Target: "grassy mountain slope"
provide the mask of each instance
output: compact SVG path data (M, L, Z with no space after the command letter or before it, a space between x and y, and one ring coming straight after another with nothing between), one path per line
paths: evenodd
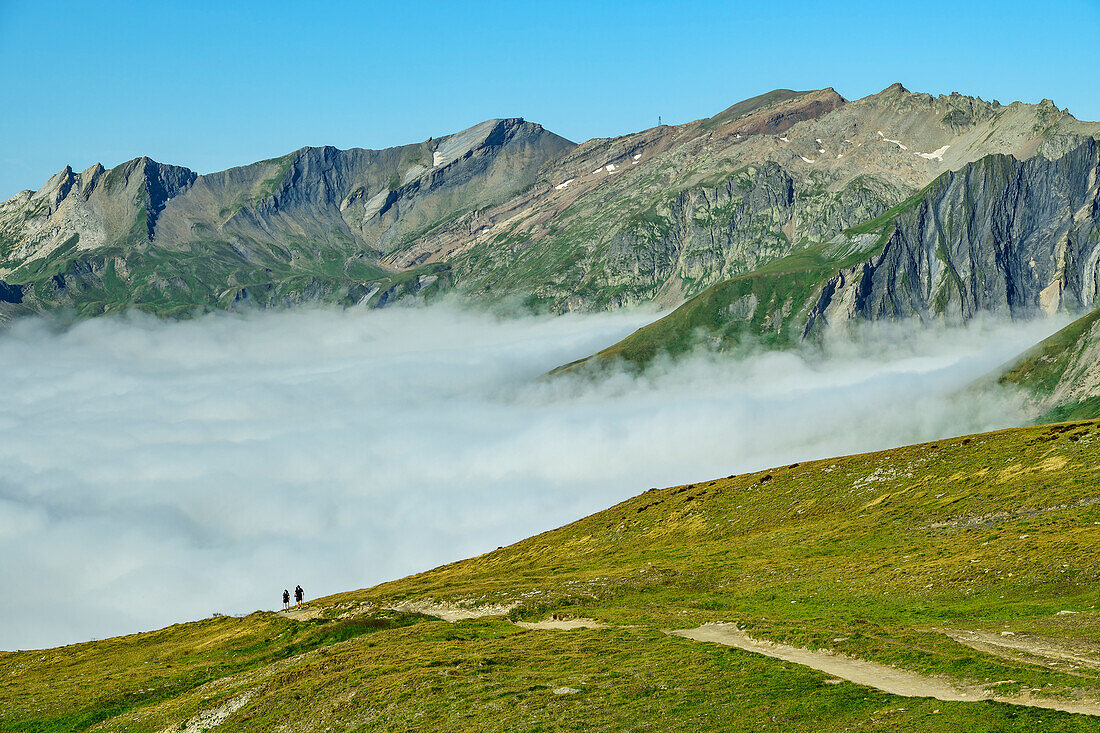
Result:
M999 377L999 383L1022 388L1031 394L1035 402L1040 422L1053 422L1100 417L1100 310L1094 310L1048 338L1024 354Z
M592 356L581 359L553 370L552 374L583 371L611 363L623 363L633 368L643 368L660 356L673 357L702 346L723 350L745 347L786 348L796 345L804 336L813 308L818 305L823 291L837 272L853 268L882 252L894 229L897 218L915 207L923 199L923 190L892 207L873 219L848 230L831 242L812 245L769 263L749 273L715 284L684 303L667 315Z
M591 366L620 360L634 367L643 367L661 355L673 357L701 346L721 348L763 346L777 349L797 344L802 333L801 326L810 307L816 303L821 287L843 264L844 260L819 245L779 259L752 272L713 285L666 316L637 330L631 335L594 355L553 370L552 374L576 371Z
M1100 719L994 703L903 699L847 683L833 684L826 674L736 650L668 636L660 631L712 621L736 621L759 637L835 651L1009 691L1027 690L1049 697L1100 691L1100 613L1100 497L1097 493L1100 422L1010 430L786 467L641 494L588 518L501 549L391 583L314 601L314 619L297 621L272 613L200 621L155 632L44 651L0 653L0 728L18 730L159 730L189 722L196 730L222 716L233 730L624 730L756 729L802 731L1100 730ZM523 629L498 616L449 623L384 607L427 600L469 607L513 603L510 618L540 619L551 613L598 618L609 627L565 632ZM1076 657L975 650L944 633L953 629L986 632L996 640L1004 630L1049 647L1076 644Z

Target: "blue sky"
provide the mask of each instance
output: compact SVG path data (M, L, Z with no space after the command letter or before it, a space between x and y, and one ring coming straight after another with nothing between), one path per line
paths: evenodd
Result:
M1082 119L1100 120L1100 0L1051 0L1043 5L1021 2L827 3L649 2L394 2L380 3L186 2L0 2L0 199L39 185L67 163L79 170L100 161L109 167L142 154L205 172L275 156L306 145L384 147L446 134L491 117L522 116L576 141L650 127L708 116L743 98L779 87L802 89L832 86L849 99L864 96L899 80L911 90L938 93L958 91L1004 102L1050 98Z

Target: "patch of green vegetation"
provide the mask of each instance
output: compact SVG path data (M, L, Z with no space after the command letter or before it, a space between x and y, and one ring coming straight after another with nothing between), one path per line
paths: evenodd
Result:
M437 262L397 273L390 273L376 282L378 289L369 300L369 306L379 306L384 300L388 303L408 295L415 295L428 299L443 292L444 286L450 284L450 264ZM432 278L436 278L429 283L422 285L422 278Z
M127 162L110 169L105 174L103 183L105 192L110 193L119 188L125 183L125 170L129 163Z
M146 241L150 238L151 230L150 223L150 215L146 206L139 204L131 224L128 230L120 239L118 244L125 248L131 247Z
M282 157L268 160L261 162L275 165L271 176L261 181L258 186L253 192L253 199L258 201L270 197L283 183L296 157L297 153L290 153Z
M970 124L971 120L969 113L960 108L952 108L941 118L941 124L951 126L961 127Z
M874 253L859 250L839 255L834 254L828 245L817 244L773 261L749 273L726 280L709 287L680 306L662 319L643 327L621 341L589 357L558 368L552 374L582 371L594 365L622 362L636 368L643 368L660 355L675 357L705 344L722 349L742 346L780 348L792 346L800 339L807 312L816 302L822 286L838 271L857 263Z
M1039 417L1036 422L1042 424L1084 420L1100 418L1100 396L1093 396L1082 400L1069 403L1056 407Z
M1089 336L1100 321L1100 308L1080 318L1046 339L1027 352L998 378L998 383L1022 387L1039 396L1045 396L1052 393L1088 340Z
M458 208L420 227L407 232L400 237L400 240L392 245L394 252L405 248L415 243L433 231L439 228L456 221L468 213L466 209L462 208Z
M885 230L896 221L898 217L905 213L913 210L924 200L931 189L944 179L945 174L928 186L897 204L873 219L845 230L844 234L850 237L872 232Z
M35 657L33 665L19 665L7 676L17 678L18 689L7 691L8 705L0 707L0 725L29 733L48 733L85 730L113 718L149 708L181 696L212 681L323 647L390 629L400 628L423 620L419 615L393 612L341 620L319 618L300 623L269 613L257 612L243 618L220 616L207 621L176 625L160 631L30 653ZM53 695L45 699L26 695L39 679L52 680ZM28 716L20 709L29 699L37 706L36 715ZM0 668L4 668L15 654L0 652ZM110 666L101 665L103 657L111 660ZM57 696L72 696L62 701Z
M391 191L397 190L401 185L401 178L398 172L394 171L390 176L388 182L388 189Z
M828 182L824 173L818 169L810 172L810 178L807 184L797 191L797 198L804 200L824 196L828 193Z
M6 281L13 284L29 285L36 281L46 280L60 273L69 259L76 252L79 241L79 235L75 233L63 243L51 252L49 256L37 259L26 261L5 277Z
M347 261L343 269L347 276L352 279L367 282L378 280L385 277L389 272L370 261L365 259L353 257Z
M6 278L8 283L26 286L27 308L65 312L68 317L89 317L132 309L167 317L188 317L211 310L250 307L280 307L308 301L346 305L358 303L369 293L373 283L396 277L394 272L379 265L373 255L358 248L343 230L334 229L324 240L290 236L286 246L268 241L230 243L212 236L213 230L197 228L192 233L198 238L177 249L163 249L149 243L134 247L129 241L90 250L79 250L76 235L46 257L24 263ZM419 269L405 278L444 271L444 276L422 291L425 298L441 292L452 284L445 265L437 264ZM135 232L140 228L140 212L134 223Z

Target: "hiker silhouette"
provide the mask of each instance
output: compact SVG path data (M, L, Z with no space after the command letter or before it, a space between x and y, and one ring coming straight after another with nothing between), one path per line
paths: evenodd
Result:
M300 585L297 585L294 592L294 595L297 607L300 607L304 598L304 591Z

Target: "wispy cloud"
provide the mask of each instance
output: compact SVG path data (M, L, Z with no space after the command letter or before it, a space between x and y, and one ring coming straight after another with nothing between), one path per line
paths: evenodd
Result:
M621 372L599 382L535 379L544 371L615 341L651 317L640 313L503 320L446 306L368 311L300 310L166 322L140 317L95 319L61 331L42 321L24 321L0 338L0 567L12 602L0 606L0 648L32 648L139 630L209 615L278 607L281 590L301 582L311 597L372 584L491 549L594 512L639 491L805 459L868 450L1008 425L1020 419L1019 404L1003 393L954 397L953 392L1055 329L1056 323L982 324L956 331L883 326L827 345L825 360L794 354L761 354L735 361L705 354L634 377Z

